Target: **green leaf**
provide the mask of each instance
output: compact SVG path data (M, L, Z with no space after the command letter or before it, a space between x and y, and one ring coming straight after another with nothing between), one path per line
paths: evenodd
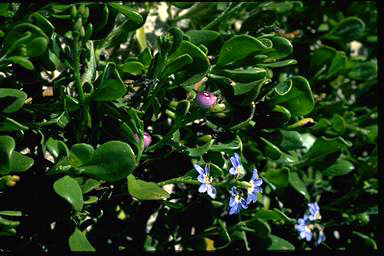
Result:
M110 182L115 182L125 178L133 171L137 164L135 159L135 155L131 147L126 143L119 141L110 141L103 144L98 148L94 152L92 159L82 166L77 168L77 173L84 175L97 179L104 180Z
M263 68L248 68L246 69L239 69L235 70L223 69L213 69L212 73L223 76L227 77L236 82L244 83L248 83L265 78L267 73L265 69Z
M348 64L347 66L348 70L348 77L349 77L356 80L366 80L377 75L377 73L378 65L376 61L365 61L351 60Z
M304 158L308 160L315 161L319 160L328 155L341 150L346 147L349 147L353 145L340 137L339 137L331 139L324 137L320 137L322 138L318 138L305 155Z
M88 144L83 143L79 143L73 145L70 152L71 165L75 167L77 167L85 164L91 160L93 156L94 150L92 146Z
M123 72L128 73L134 75L138 75L142 74L145 69L144 65L140 62L136 61L131 61L125 63L120 66L119 65L119 69Z
M170 195L159 186L156 183L143 181L135 178L135 176L129 174L128 179L128 190L129 194L139 200L158 200L165 199L169 198Z
M199 147L193 148L186 147L186 151L187 151L189 156L192 157L199 157L206 153L210 148L214 141L213 139L211 140L205 144Z
M227 143L222 143L213 145L210 147L210 151L221 152L229 153L229 154L233 153L237 151L242 151L242 142L239 136L237 135L236 134L236 138L233 140Z
M264 149L266 156L267 156L272 159L275 160L279 159L282 154L283 154L279 148L264 138L262 137L259 138L266 144Z
M282 96L288 93L292 88L292 80L288 79L288 80L283 81L277 84L277 86L275 88L276 93L281 96Z
M69 151L65 143L61 141L57 140L54 139L50 137L47 141L46 144L46 146L48 150L52 155L54 157L58 159L65 157L69 155Z
M69 244L70 250L74 252L92 252L96 251L92 245L89 242L84 234L77 228L75 228L75 230L71 235L68 240Z
M98 87L92 95L93 100L98 101L109 101L114 100L120 98L124 95L126 90L124 85L121 81L113 79L109 79L103 84Z
M5 135L6 136L0 136L0 175L4 175L10 172L12 152L13 154L15 147L15 142L13 138L9 136Z
M186 86L191 85L200 81L206 74L209 68L210 63L205 53L198 47L190 42L183 40L175 51L175 52L170 55L168 59L171 62L179 56L186 54L190 55L194 61L188 65L181 71L176 74L175 75L176 82L181 84L182 86Z
M218 60L216 64L219 66L222 66L230 63L234 61L240 60L252 54L254 54L268 48L262 42L255 38L251 36L247 35L239 35L233 37L224 43L220 51Z
M76 181L76 180L72 178L69 176L64 176L55 182L53 186L56 193L63 198L69 203L71 204L75 211L81 211L83 207L83 198L81 189L79 185Z
M335 49L324 45L319 48L315 50L312 54L309 68L313 74L317 73L324 65L329 65L329 63L331 63L333 59L336 54L336 50Z
M288 186L288 170L287 168L283 168L281 169L269 169L265 172L264 172L260 175L269 182L279 188L283 188Z
M108 3L109 5L117 10L123 14L130 20L136 23L140 24L143 22L143 18L140 14L126 6L119 3Z
M303 140L300 133L299 133L295 131L290 131L280 130L281 135L280 144L279 143L280 148L287 151L299 149L303 147Z
M346 126L346 124L344 118L338 114L334 114L331 120L332 126L333 129L339 134L340 134L344 133Z
M19 217L22 216L22 212L20 211L0 211L0 215L7 216Z
M282 212L276 208L270 210L262 208L258 210L254 216L254 218L257 218L265 220L273 220L282 221L290 223L294 223L297 221L294 219L290 218Z
M347 174L353 170L354 168L353 164L350 162L346 160L342 159L338 159L335 163L330 166L323 171L323 175L330 176L341 176Z
M296 172L289 171L289 178L288 178L290 185L294 188L308 200L310 200L310 197L308 192L304 183L301 179Z
M280 59L289 56L292 52L293 51L293 47L290 41L287 39L283 37L277 36L273 37L269 37L268 39L271 40L273 45L271 50L266 52L265 54L274 59Z
M190 36L192 44L198 45L202 44L208 47L216 41L220 35L218 32L210 30L188 30L186 33L186 35Z
M278 251L295 250L295 247L291 243L284 239L274 235L270 234L269 237L271 243L268 247L267 250L276 250Z
M25 101L27 98L27 94L21 90L4 88L0 88L0 112L7 113L13 113L19 110L23 106Z
M285 67L285 66L297 64L297 61L293 59L287 59L289 60L279 61L280 62L265 63L257 64L257 66L262 67L274 68L281 67Z
M90 178L78 177L74 179L79 183L79 184L81 188L83 194L85 194L91 191L95 188L99 186L101 184L100 181Z
M269 236L271 232L271 229L267 221L260 219L256 217L254 217L247 221L246 222L247 227L248 227L256 231L254 231L248 232L259 238L265 238Z
M39 37L35 38L28 43L26 44L27 54L28 57L37 57L43 54L46 50L49 42L47 38L43 37Z
M0 114L0 131L11 131L24 130L28 130L29 128L8 117L2 116Z
M337 51L336 54L332 60L328 69L326 73L319 76L319 79L329 79L334 77L338 75L345 67L347 62L347 58L344 52L340 51Z
M365 23L360 19L356 17L347 17L340 22L328 33L324 36L324 38L332 40L341 40L345 42L349 42L353 40L359 39L360 35L361 37L364 32L365 28Z
M1 217L0 215L0 230L2 230L4 228L9 229L17 227L20 223L20 221L9 220Z
M277 104L281 104L289 110L291 114L296 115L305 115L309 113L313 110L314 106L314 101L309 83L304 77L298 76L293 76L289 78L292 82L292 86L291 90L287 93L283 95L276 94L271 100L272 103Z
M176 73L181 70L186 66L192 63L193 61L192 57L188 54L183 54L168 62L166 65L160 76L161 79L165 79L169 77L172 74Z
M30 62L27 58L19 56L12 56L7 58L6 59L6 60L12 63L17 64L23 67L28 70L34 70L34 66L31 61Z
M10 171L13 172L23 172L29 169L33 166L34 162L34 160L33 159L18 152L14 151L12 153L10 167Z

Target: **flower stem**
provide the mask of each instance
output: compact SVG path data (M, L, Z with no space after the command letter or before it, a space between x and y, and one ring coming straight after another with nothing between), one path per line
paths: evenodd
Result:
M183 176L171 179L157 183L157 185L162 186L169 184L173 184L182 183L194 185L201 185L201 182L189 176ZM247 182L243 182L230 180L230 181L217 182L213 182L211 186L218 187L225 187L229 188L234 185L238 187L246 189L251 185Z
M75 86L78 94L80 107L80 119L79 128L77 132L77 140L79 143L82 139L83 134L85 125L87 121L87 116L85 103L85 99L80 77L80 48L79 37L77 37L74 44L74 70Z

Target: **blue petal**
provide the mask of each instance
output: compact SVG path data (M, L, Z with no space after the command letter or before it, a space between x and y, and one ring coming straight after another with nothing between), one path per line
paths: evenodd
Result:
M243 209L247 209L248 206L246 200L242 198L240 201L240 203Z
M305 236L307 241L310 241L312 238L312 233L310 232L305 232Z
M201 184L199 188L199 192L202 193L206 192L207 190L207 185L205 184Z
M194 164L194 167L196 170L200 175L204 175L205 174L203 169L198 165Z
M237 162L237 166L241 165L240 164L240 158L239 154L236 153L234 154Z
M231 207L235 206L233 205L236 204L236 201L234 196L232 196L231 198L230 196L229 206Z
M259 186L263 184L263 180L261 179L256 179L255 181L254 179L254 184L255 186Z
M205 183L204 175L200 174L198 177L198 181L202 183Z
M237 173L237 169L235 167L231 167L229 170L229 173L233 175L236 175Z
M300 231L300 238L303 239L306 237L306 232L302 231L301 233Z
M258 186L255 186L253 192L258 193L262 192L262 188Z
M235 204L230 210L229 215L231 215L237 213L238 213L238 206L239 208L238 204Z
M234 157L230 157L230 160L232 164L232 166L236 168L238 165L236 158L233 156Z
M210 171L208 164L206 164L205 169L205 174L208 175L209 175Z
M253 171L252 177L251 180L256 180L258 176L258 173L256 167Z
M214 199L216 196L216 189L211 185L207 185L208 187L208 195L212 198Z
M237 190L235 186L234 185L231 189L231 192L232 196L236 196L238 194Z

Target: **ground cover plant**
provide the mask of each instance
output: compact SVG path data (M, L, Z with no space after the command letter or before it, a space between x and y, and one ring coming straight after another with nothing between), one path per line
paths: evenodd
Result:
M377 10L374 2L362 1L309 2L291 1L226 2L71 3L0 3L0 252L98 251L105 252L140 250L148 251L211 250L293 250L378 249L379 217L378 201L377 90Z

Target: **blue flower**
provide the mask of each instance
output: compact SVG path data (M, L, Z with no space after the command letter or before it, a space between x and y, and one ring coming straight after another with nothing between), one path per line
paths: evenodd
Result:
M259 178L258 173L256 167L253 171L253 174L251 179L250 182L252 186L247 189L248 193L247 200L247 204L249 204L252 202L256 202L257 198L257 193L262 192L262 188L260 186L262 185L263 181L263 180Z
M202 184L200 186L198 191L201 193L207 192L208 194L211 198L215 198L216 196L216 190L211 184L213 180L213 179L210 175L210 171L208 165L205 166L205 169L203 169L199 166L195 164L194 163L194 167L199 174L198 179Z
M313 221L321 219L320 210L319 206L318 206L317 202L313 203L308 204L310 214L309 217L310 220Z
M238 192L235 186L233 186L231 190L231 195L232 195L229 202L230 212L229 210L229 215L236 214L237 214L240 212L241 208L246 209L248 206L244 198L242 198L240 194Z
M236 153L235 152L234 156L230 157L230 160L232 164L232 166L229 170L229 173L233 175L239 174L240 171L242 167L240 160L240 158L238 154Z
M303 218L299 218L298 221L298 225L296 225L296 229L299 233L300 234L300 238L303 239L305 238L308 242L309 241L312 239L312 235L313 223L312 225L307 214L305 214Z

